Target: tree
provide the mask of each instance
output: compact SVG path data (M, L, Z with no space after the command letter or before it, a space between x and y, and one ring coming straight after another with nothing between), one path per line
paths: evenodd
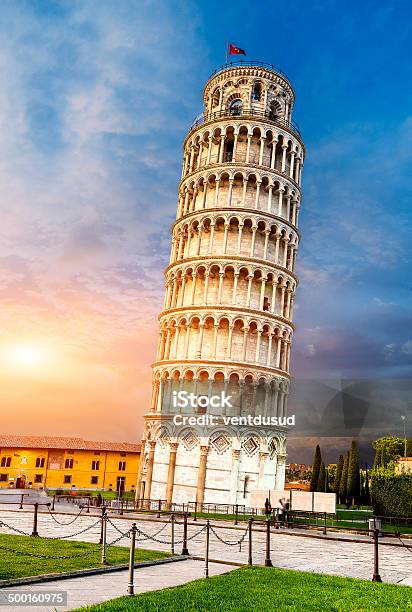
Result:
M387 454L386 447L384 444L381 449L381 467L385 467L387 464Z
M412 440L408 439L406 445L406 455L407 457L411 457L412 455Z
M379 445L379 447L377 447L375 451L374 464L373 468L375 469L381 467L382 463L382 449Z
M357 444L355 440L352 441L351 448L349 454L348 468L347 487L347 494L348 500L352 500L352 504L354 505L359 503L360 489L360 479L359 456L359 452Z
M362 471L360 471L360 489L359 500L359 504L363 504L364 502L364 496L365 484L365 480L364 475Z
M345 455L340 484L339 493L340 503L347 503L347 492L348 474L349 454L349 450Z
M328 488L333 491L336 478L337 468L337 464L329 464L327 466Z
M404 455L404 438L391 436L386 436L378 439L373 442L373 447L376 451L380 448L384 450L383 454L385 462L386 461L396 460L400 457Z
M330 488L329 487L330 474L329 473L329 468L327 465L325 468L325 483L324 492L329 492Z
M322 460L321 453L319 445L317 445L316 448L313 463L312 474L310 486L310 491L317 491L320 469Z
M337 465L336 476L333 488L333 492L334 492L339 495L340 484L341 480L344 461L344 459L343 455L339 455L339 460Z
M318 481L317 490L319 492L323 492L325 491L325 487L326 471L324 462L322 460L319 472L319 477Z
M369 479L368 467L366 464L365 468L365 472L364 493L364 504L368 506L372 505L371 504L370 490Z

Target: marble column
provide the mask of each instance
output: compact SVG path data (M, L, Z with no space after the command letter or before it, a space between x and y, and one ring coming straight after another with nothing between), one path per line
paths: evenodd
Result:
M200 454L198 475L197 484L196 497L197 511L201 511L201 509L204 499L205 487L206 473L207 463L207 459L209 448L208 446L203 446L203 444L200 448Z
M240 450L236 449L232 449L232 466L231 475L232 475L230 491L230 499L234 501L231 503L237 503L238 482L239 474L239 468Z
M170 443L169 463L168 468L167 480L166 491L166 503L168 509L173 501L173 494L174 482L176 463L176 456L178 447L178 443Z
M149 441L149 453L147 467L145 483L145 499L150 499L153 472L154 460L156 441Z

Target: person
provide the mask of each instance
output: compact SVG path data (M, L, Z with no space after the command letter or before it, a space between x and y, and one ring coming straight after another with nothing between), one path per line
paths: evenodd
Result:
M290 503L288 499L287 501L284 497L283 502L284 500L284 509L285 507L284 514L286 525L286 526L290 527L289 521L289 517Z
M278 516L281 526L284 526L285 518L285 513L286 509L285 498L281 498L280 500L279 498L278 512Z
M100 492L99 492L96 497L96 506L99 507L102 505L102 496Z
M266 519L269 519L269 517L272 511L272 507L269 498L266 498L265 503L265 509Z

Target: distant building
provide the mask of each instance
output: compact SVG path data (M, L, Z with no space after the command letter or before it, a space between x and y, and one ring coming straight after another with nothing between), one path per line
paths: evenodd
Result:
M304 464L291 463L286 465L286 470L293 471L306 471L307 467L305 464Z
M396 473L412 473L412 457L404 457L397 460L395 469Z
M43 488L69 490L89 489L98 490L130 491L135 489L137 479L140 456L140 445L122 442L113 442L91 441L80 438L64 437L32 436L0 435L0 488Z
M293 490L306 491L310 491L310 482L301 482L295 481L297 482L289 482L285 483L285 490Z

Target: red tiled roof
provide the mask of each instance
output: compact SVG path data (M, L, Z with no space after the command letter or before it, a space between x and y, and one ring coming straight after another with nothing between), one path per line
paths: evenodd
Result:
M125 452L140 452L141 445L125 442L95 441L85 440L81 438L73 437L35 436L14 435L0 434L0 448L27 448L59 449L82 450L95 450Z

